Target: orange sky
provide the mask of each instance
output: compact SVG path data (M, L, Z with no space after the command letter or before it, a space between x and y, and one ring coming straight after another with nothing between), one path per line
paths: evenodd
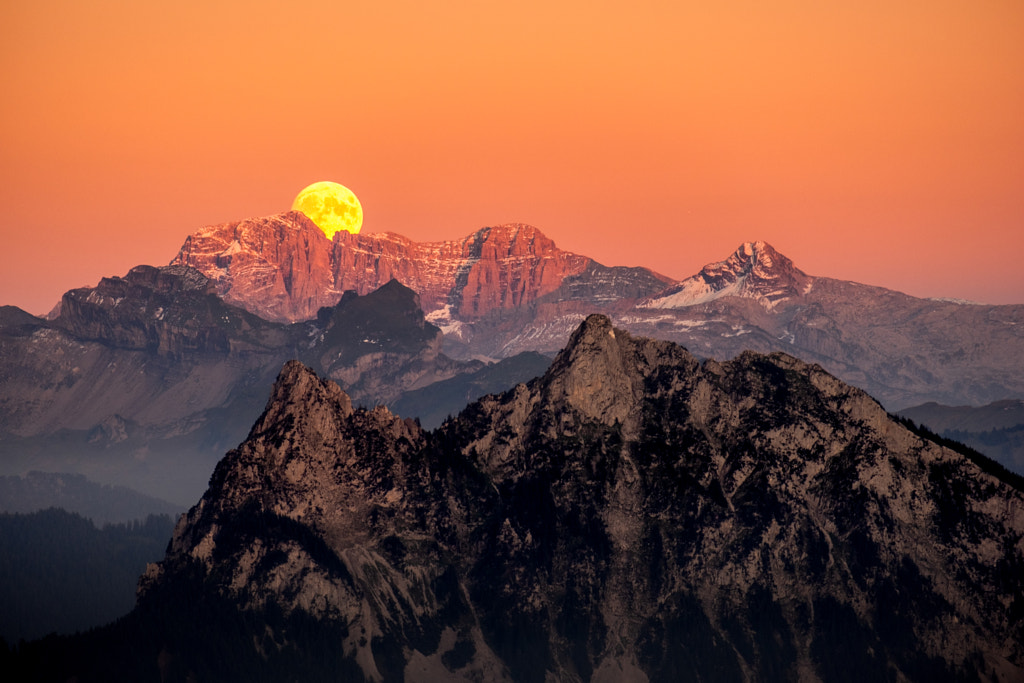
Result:
M549 3L306 2L298 10L283 2L176 2L35 0L0 4L0 231L0 302L44 313L71 287L89 285L141 263L166 264L189 233L204 225L285 211L300 188L320 179L344 183L358 195L366 213L364 231L396 231L416 240L458 239L483 226L518 220L534 224L564 248L592 256L606 265L644 265L680 279L729 254L743 240L766 239L807 272L891 287L919 296L957 297L992 303L1024 303L1024 3L1019 0L701 2Z

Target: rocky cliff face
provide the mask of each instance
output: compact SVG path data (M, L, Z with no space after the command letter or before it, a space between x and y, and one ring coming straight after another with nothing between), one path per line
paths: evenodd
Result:
M217 291L225 301L242 307L267 320L286 322L311 319L321 307L336 304L344 290L333 287L330 243L316 225L300 212L293 211L283 215L252 219L203 229L188 237L171 265L189 266L201 272L216 283ZM288 315L292 310L302 310L302 315Z
M746 353L729 362L701 361L673 343L632 337L600 315L587 318L543 378L478 402L431 434L383 409L355 410L344 392L297 362L285 366L248 440L221 461L202 500L179 523L165 562L151 568L142 584L139 618L176 607L181 590L229 605L253 623L241 659L271 667L289 661L308 675L328 652L332 669L354 680L409 681L1018 680L1024 671L1024 495L1005 475L989 475L973 460L910 432L868 395L789 355ZM165 639L160 658L183 673L212 664Z
M238 308L225 306L215 295L213 283L199 272L184 266L136 266L123 277L103 278L96 287L71 290L64 295L55 322L62 329L80 340L101 341L109 346L126 349L150 351L160 355L179 355L189 352L227 352L231 350L231 336L239 343L239 332L252 333L256 336L275 334L274 326ZM271 345L278 340L267 339Z
M463 321L472 321L492 311L521 307L557 289L568 276L579 274L592 262L588 258L563 251L531 225L513 224L484 228L461 240L419 244L395 234L337 234L332 242L299 211L280 215L210 227L189 236L173 263L194 267L213 279L221 296L267 319L288 322L311 319L321 307L335 305L345 290L366 294L394 279L417 292L426 313L442 310Z

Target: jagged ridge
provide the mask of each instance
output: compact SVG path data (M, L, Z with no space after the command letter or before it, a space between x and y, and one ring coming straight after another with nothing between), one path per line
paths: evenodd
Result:
M147 576L142 604L157 604L163 584L194 571L204 576L205 586L247 611L274 605L285 614L309 614L339 632L340 652L370 680L760 680L900 677L1004 680L1022 673L1024 502L1021 492L980 470L967 459L906 430L865 394L790 356L747 353L728 363L700 362L673 343L631 337L599 315L583 323L543 378L474 404L432 435L382 409L355 411L337 386L295 363L285 366L265 412L245 443L222 461L203 500L180 522L167 559Z
M348 289L364 295L395 279L418 293L426 313L444 310L463 320L474 320L492 311L521 307L557 289L566 277L583 272L591 259L561 250L536 228L520 223L483 228L461 240L420 244L396 234L352 234L340 231L331 242L304 214L294 212L209 227L189 236L172 263L194 267L216 281L218 292L225 298L269 320L289 322L310 319L322 306L333 306Z
M781 254L764 241L744 242L727 260L707 265L697 274L668 289L640 305L645 308L677 308L709 302L724 296L736 296L755 299L770 308L782 302L804 294L812 287L814 279L795 267L790 259Z

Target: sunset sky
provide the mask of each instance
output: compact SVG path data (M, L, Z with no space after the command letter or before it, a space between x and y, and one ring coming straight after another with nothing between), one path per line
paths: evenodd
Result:
M170 262L188 234L205 225L287 211L297 191L315 180L333 180L352 188L363 204L366 232L395 231L416 240L458 239L483 226L515 221L536 225L560 246L610 265L643 265L680 279L729 254L743 241L765 239L807 272L889 287L918 296L955 297L990 303L1024 303L1024 4L1021 0L618 2L331 2L38 0L0 3L0 231L0 302L45 314L65 291L141 265Z

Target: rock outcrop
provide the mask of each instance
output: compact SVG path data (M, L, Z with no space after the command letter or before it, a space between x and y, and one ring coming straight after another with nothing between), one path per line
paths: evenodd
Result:
M189 352L206 352L223 353L231 350L232 336L239 337L238 332L268 333L274 326L239 308L227 306L216 296L213 284L209 279L194 269L182 266L153 267L144 265L133 268L123 277L103 278L96 287L70 290L63 296L55 322L62 329L80 340L100 341L109 346L126 349L150 351L160 355L179 355Z
M356 681L422 681L1017 680L1024 674L1024 500L1018 479L981 457L949 450L906 428L868 395L789 355L746 353L729 362L701 361L673 343L632 337L601 315L586 319L544 377L476 403L431 434L383 409L356 409L341 388L298 363L286 364L248 440L221 461L202 500L180 521L165 560L146 574L134 624L147 634L147 651L179 672L285 666L314 678L321 664ZM231 624L245 624L232 662L209 661L159 630L175 620L182 593L230 607Z

